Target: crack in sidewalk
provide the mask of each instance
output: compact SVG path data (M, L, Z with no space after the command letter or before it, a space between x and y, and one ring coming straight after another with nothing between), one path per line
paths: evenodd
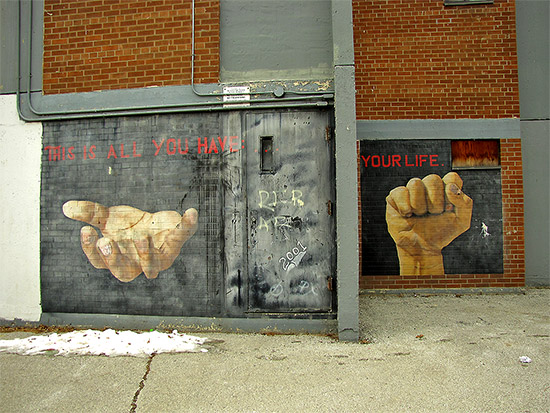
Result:
M149 358L146 365L146 370L142 379L139 384L138 388L135 394L131 404L130 413L135 413L137 408L137 401L139 397L141 390L143 389L149 373L150 372L151 364L153 359L156 354L154 352Z

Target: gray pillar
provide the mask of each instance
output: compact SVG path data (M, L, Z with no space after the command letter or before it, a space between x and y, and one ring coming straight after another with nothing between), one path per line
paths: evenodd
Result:
M332 20L334 63L335 111L336 180L337 266L338 328L340 340L357 341L359 337L358 305L359 287L358 283L359 269L358 238L358 216L356 128L355 93L355 77L352 14L352 0L332 0Z
M550 18L550 3L545 1L516 0L516 17L520 103L524 190L525 244L526 285L531 286L550 286L550 265L549 261L550 243L550 194L548 182L550 175L548 160L550 153L549 137L550 133L550 50L549 46L550 32L548 23Z

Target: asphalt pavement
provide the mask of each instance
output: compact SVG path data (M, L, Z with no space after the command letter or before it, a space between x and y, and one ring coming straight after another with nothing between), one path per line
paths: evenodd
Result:
M340 342L330 336L308 335L230 334L207 331L193 334L210 339L208 352L154 355L149 357L59 356L51 355L25 356L0 353L0 412L369 412L550 412L550 289L526 289L519 294L446 294L360 295L361 341L356 343ZM28 337L32 332L0 332L0 339ZM519 361L522 356L529 357L529 363Z

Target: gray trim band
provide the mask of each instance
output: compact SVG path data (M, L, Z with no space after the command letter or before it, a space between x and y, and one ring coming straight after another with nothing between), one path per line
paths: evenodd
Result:
M329 334L337 331L337 320L317 319L308 318L298 319L270 318L266 317L258 318L241 318L189 317L142 316L134 315L94 314L72 313L42 313L39 324L63 326L68 325L91 328L106 328L144 330L159 328L176 329L182 331L242 332L263 332L306 333Z
M387 139L476 139L499 138L520 138L520 118L507 118L503 119L465 119L391 120L357 120L357 139L378 139L382 140Z

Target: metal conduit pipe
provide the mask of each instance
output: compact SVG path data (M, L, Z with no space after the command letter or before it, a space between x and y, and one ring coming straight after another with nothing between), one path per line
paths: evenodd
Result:
M22 113L21 106L22 101L20 88L22 79L21 68L21 36L22 22L21 1L18 6L18 65L17 108L20 118L25 121L50 120L56 120L101 117L114 116L147 115L166 113L173 113L210 111L219 111L243 109L237 105L227 105L224 101L219 101L141 106L118 107L99 109L88 109L65 111L39 111L32 104L31 82L32 78L32 35L33 1L31 0L29 12L28 67L29 72L26 91L28 108L36 118L26 116ZM329 92L313 92L312 94L305 92L308 96L301 97L287 98L254 99L246 109L270 109L283 108L318 107L329 106L327 99L332 99L333 95ZM223 96L223 94L205 94L201 96ZM195 94L193 82L193 64L192 67L192 89ZM305 102L314 99L326 99L314 102ZM194 60L194 38L193 45L192 59ZM194 36L194 15L193 17L193 38ZM262 92L253 94L269 93L273 92ZM290 102L284 105L280 102ZM194 14L194 0L193 1L193 16Z
M18 108L19 115L22 120L27 122L46 121L68 120L96 118L103 118L121 116L139 116L178 113L216 112L227 111L241 109L233 107L217 106L218 107L192 108L168 108L165 110L144 110L114 111L108 111L93 113L43 116L36 118L24 116ZM266 109L270 110L279 109L304 108L315 107L317 108L331 106L326 102L319 102L315 103L305 103L278 105L258 105L248 108L256 110Z

